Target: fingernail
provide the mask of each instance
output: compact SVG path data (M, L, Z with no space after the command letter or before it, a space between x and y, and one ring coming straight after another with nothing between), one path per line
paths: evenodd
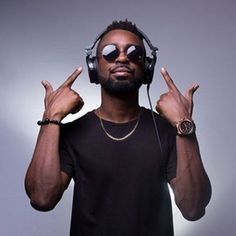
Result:
M162 66L161 71L165 73L166 71L164 67L163 68Z

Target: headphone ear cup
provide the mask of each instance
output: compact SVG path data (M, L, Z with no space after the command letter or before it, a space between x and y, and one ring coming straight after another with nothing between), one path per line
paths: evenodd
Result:
M146 84L151 84L153 76L155 63L152 58L148 57L146 57L145 60L145 71L146 75L143 83Z
M86 58L86 62L88 67L88 72L91 84L92 83L98 84L99 83L97 73L97 61L96 57L92 57L88 55Z

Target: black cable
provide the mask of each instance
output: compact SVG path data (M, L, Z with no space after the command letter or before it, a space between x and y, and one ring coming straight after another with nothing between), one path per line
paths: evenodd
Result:
M149 104L151 111L153 121L154 125L154 128L158 142L160 149L162 157L163 155L163 151L161 141L160 136L156 122L153 109L150 96L149 92L150 88L150 84L148 84L147 87L147 93Z

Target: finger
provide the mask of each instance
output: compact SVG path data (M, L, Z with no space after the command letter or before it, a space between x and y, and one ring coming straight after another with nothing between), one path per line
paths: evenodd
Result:
M41 82L45 89L46 96L48 96L52 91L53 93L53 88L51 84L47 81L45 80L44 80Z
M71 112L73 114L74 114L80 111L82 108L84 104L83 100L80 100L76 106L75 106Z
M193 96L196 91L199 87L199 85L197 84L193 85L186 91L186 92L185 96L189 101L193 99Z
M161 73L169 89L170 90L175 91L179 91L178 88L177 88L169 74L165 68L161 68Z
M79 75L82 71L82 67L80 67L74 71L68 78L60 87L71 87L74 82Z
M159 115L163 116L164 118L163 111L162 110L159 102L158 101L155 108Z

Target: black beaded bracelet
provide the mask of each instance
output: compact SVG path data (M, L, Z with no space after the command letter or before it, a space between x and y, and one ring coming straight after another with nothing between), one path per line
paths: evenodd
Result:
M39 126L51 124L61 125L61 122L56 120L51 120L47 118L41 121L38 121L37 123Z

